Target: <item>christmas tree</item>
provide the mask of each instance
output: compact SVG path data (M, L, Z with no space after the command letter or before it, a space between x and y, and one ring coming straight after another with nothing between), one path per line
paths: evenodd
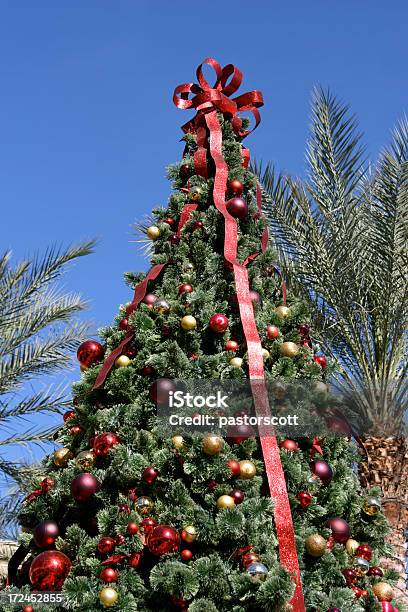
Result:
M361 492L355 473L357 454L347 435L277 439L267 427L258 438L244 425L225 440L218 431L162 434L156 420L157 407L175 386L173 381L194 379L251 381L255 414L266 414L270 409L264 383L270 381L278 410L287 410L289 385L298 379L312 382L309 405L323 413L331 402L324 379L333 365L315 351L305 305L287 292L276 266L261 210L262 194L255 175L249 170L249 152L241 143L250 130L239 113L249 110L258 125L262 97L258 90L232 98L243 75L231 64L222 69L214 59L204 60L216 73L215 86L208 85L201 66L197 69L198 84L185 84L175 89L174 100L178 108L195 108L196 116L183 127L185 146L182 161L168 169L173 188L167 207L154 210L154 223L140 229L151 245L151 271L126 277L134 289L134 300L121 308L113 325L101 331L105 345L89 340L78 351L83 377L74 386L73 409L67 412L57 439L60 447L44 461L45 478L36 483L21 512L22 544L10 564L8 592L60 591L66 602L55 609L91 612L111 607L118 611L246 612L284 610L336 611L393 610L392 578L375 564L385 551L384 535L388 529L375 491ZM344 423L332 414L327 425L344 430ZM22 609L10 604L4 610Z

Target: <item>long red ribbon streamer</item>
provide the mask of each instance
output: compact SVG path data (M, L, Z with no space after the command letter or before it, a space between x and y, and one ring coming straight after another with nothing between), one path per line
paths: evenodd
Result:
M228 174L228 167L222 155L222 133L216 109L204 116L209 130L210 152L216 167L213 195L214 204L224 217L225 227L224 257L233 267L241 320L247 343L249 372L255 410L258 417L267 417L271 414L264 374L262 347L255 321L249 286L248 276L246 267L237 261L238 230L236 221L226 210L225 194ZM261 425L259 432L270 493L275 502L274 513L281 562L292 574L295 581L295 591L291 602L294 612L301 612L305 610L291 511L278 445L272 426ZM266 248L266 243L263 235L262 248Z

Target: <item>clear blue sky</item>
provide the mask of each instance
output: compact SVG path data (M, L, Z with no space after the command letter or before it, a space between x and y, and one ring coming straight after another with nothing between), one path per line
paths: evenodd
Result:
M0 0L0 249L11 247L17 258L56 242L65 244L86 237L100 238L96 254L78 263L66 278L66 287L82 293L92 304L88 315L99 325L111 322L119 303L129 300L130 292L122 281L123 271L146 269L147 264L131 242L130 224L150 211L153 206L165 202L168 195L165 166L181 157L180 127L191 115L174 108L171 97L175 85L194 79L196 65L206 56L214 56L223 64L233 62L245 72L242 92L256 87L263 91L265 100L260 128L246 141L256 159L273 160L281 170L301 175L304 171L304 146L308 124L308 108L311 89L317 83L328 86L354 109L366 134L367 150L374 158L389 136L389 130L407 108L408 93L406 27L408 20L407 1L321 0L278 2L271 0L244 1L124 0L19 1Z

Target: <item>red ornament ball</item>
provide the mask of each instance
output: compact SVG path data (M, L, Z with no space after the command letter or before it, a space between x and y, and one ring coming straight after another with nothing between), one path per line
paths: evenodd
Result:
M68 411L63 414L63 418L64 422L66 422L76 417L75 411L71 410Z
M364 594L364 590L357 586L353 586L352 589L353 592L356 598L357 599L361 598Z
M321 480L323 484L329 484L333 476L333 472L331 467L326 461L322 460L317 460L310 463L311 472Z
M125 542L125 538L123 534L117 534L114 539L115 545L121 546L119 545L121 545Z
M47 493L49 491L54 487L55 483L54 479L50 477L45 477L42 481L41 480L40 487L43 493Z
M142 374L145 376L152 376L156 374L156 369L151 366L144 366L142 370Z
M231 473L231 475L235 477L240 475L240 465L238 461L234 460L229 460L227 463Z
M128 565L133 568L135 569L139 567L142 558L142 554L138 552L129 555L128 560Z
M148 517L147 517L143 519L142 520L140 525L145 535L149 535L157 525L157 521L155 519Z
M215 313L210 319L209 326L212 331L216 333L223 333L227 330L229 321L226 315L221 313Z
M335 518L328 519L326 523L326 527L330 528L332 532L332 535L336 543L345 543L349 539L350 535L350 529L348 523L343 519L339 517L333 517Z
M274 340L279 337L280 333L280 331L278 327L274 325L268 325L266 329L266 335L267 339L272 340Z
M366 575L378 577L382 577L384 576L384 572L381 567L375 566L371 566Z
M147 293L149 294L146 294L142 301L142 302L148 306L148 308L152 309L154 304L157 299L157 297L156 295L152 293Z
M107 567L109 568L104 568L101 572L99 576L101 580L107 583L110 583L117 582L119 576L118 572L115 569Z
M309 492L302 491L297 494L296 497L300 504L302 508L306 508L310 506L312 502L313 497L312 496Z
M193 557L193 554L191 550L187 549L183 549L180 553L181 560L185 562L191 561Z
M225 350L228 351L234 352L234 351L238 350L239 346L238 342L236 340L230 339L225 344Z
M162 378L157 380L151 385L149 394L152 401L159 405L165 405L169 403L169 393L176 391L176 386L173 380L165 378Z
M372 552L373 554L372 548L367 544L362 544L357 548L356 553L355 552L356 557L360 557L368 561L370 561L372 557Z
M56 591L61 589L63 584L71 569L71 561L66 555L59 551L55 550L49 550L41 553L35 557L30 566L29 573L29 578L31 583L36 590Z
M80 345L77 351L77 356L78 360L82 366L89 367L93 365L102 361L104 357L105 351L104 347L98 342L93 340L88 340Z
M352 569L351 568L347 568L342 571L342 573L348 586L350 586L356 582L357 580L357 576L356 572Z
M181 540L179 532L171 526L163 525L157 525L149 535L147 541L147 545L151 553L158 556L175 552L179 549Z
M247 216L248 212L248 208L247 204L243 198L239 197L234 197L226 203L226 208L230 215L238 219L242 220Z
M235 425L228 428L227 435L227 439L230 444L240 444L255 434L253 427L247 424L243 424L241 425Z
M279 443L279 447L283 449L287 452L297 452L299 449L298 445L296 441L289 439L285 439L287 440L284 440Z
M204 223L200 220L198 220L194 222L192 226L192 231L195 231L203 228L204 227Z
M89 500L100 489L100 484L96 477L93 474L85 472L85 473L80 474L73 479L71 483L71 493L76 502L84 502Z
M127 533L130 535L134 535L139 532L139 527L137 523L133 522L129 522L127 526Z
M70 429L70 434L73 435L77 435L83 431L82 427L78 425L73 425Z
M146 483L150 485L153 484L157 477L159 472L158 471L154 466L150 466L146 468L145 468L143 472L143 478Z
M119 327L122 331L126 331L128 330L130 326L129 327L129 322L127 318L123 318L119 323Z
M173 226L175 222L173 218L168 217L163 219L163 222L167 224L171 227Z
M321 355L318 355L313 357L314 362L318 364L322 369L325 369L327 366L327 360L325 356Z
M193 291L193 287L189 284L188 283L184 283L180 285L178 289L180 295L181 294L186 293L190 293Z
M34 543L40 548L47 547L53 545L60 533L58 525L55 521L51 520L46 520L39 523L35 528L33 534Z
M34 612L34 608L30 605L29 605L22 607L22 612Z
M233 490L229 495L233 498L236 505L237 505L241 504L244 500L245 499L245 495L243 491L239 490Z
M96 455L100 457L107 457L108 453L115 445L119 443L119 438L115 433L111 432L106 432L96 436L93 445L93 449Z
M228 186L228 191L234 194L235 195L240 196L243 192L243 187L244 189L242 182L237 179L234 179L229 181Z
M115 541L112 537L108 536L103 536L99 541L97 547L98 551L103 554L108 554L114 551L115 545Z
M256 553L250 552L248 553L243 555L242 560L242 561L244 568L246 568L253 563L255 563L259 562L259 557Z

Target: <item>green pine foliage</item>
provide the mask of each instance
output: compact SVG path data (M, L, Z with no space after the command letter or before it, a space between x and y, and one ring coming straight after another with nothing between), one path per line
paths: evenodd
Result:
M54 519L62 531L55 545L72 560L72 570L63 587L68 611L97 612L103 609L98 593L105 585L99 577L106 556L96 551L100 537L124 535L123 542L116 545L114 554L143 553L139 568L131 568L125 558L116 565L119 580L112 585L120 595L113 609L118 612L168 612L187 609L191 612L272 612L285 609L293 593L293 581L280 563L273 514L274 502L269 495L259 441L251 437L240 444L225 443L220 453L212 456L203 453L201 435L186 437L184 447L176 449L171 438L160 437L155 420L156 408L148 393L155 377L226 379L247 377L247 362L241 321L230 299L235 292L232 273L223 260L223 219L212 203L213 178L206 180L194 174L192 155L196 147L194 136L186 136L187 154L182 163L191 167L190 189L200 188L199 207L185 226L178 245L168 241L174 230L163 219L170 217L177 221L189 197L177 164L168 170L174 186L167 208L154 210L161 236L152 245L151 264L168 263L162 275L147 289L170 304L170 313L158 314L142 303L128 320L135 332L132 348L135 353L129 365L112 369L102 390L91 390L101 366L91 366L74 386L75 417L61 428L57 442L75 455L91 447L90 437L103 432L115 432L121 441L88 470L101 482L101 489L89 503L76 503L70 493L71 480L83 471L72 458L65 467L57 468L51 455L44 462L44 469L56 482L52 489L25 506L20 516L23 527L32 531L41 520ZM385 551L384 538L387 528L383 515L369 516L363 512L365 498L354 472L357 454L346 438L333 437L322 442L323 456L332 466L334 477L329 485L312 478L309 463L312 439L300 439L298 452L281 452L293 516L307 610L323 612L334 606L352 612L381 610L371 590L373 578L358 578L358 585L369 590L366 597L357 599L340 572L354 562L342 545L336 544L317 559L305 552L305 537L316 532L327 538L331 532L324 526L329 517L340 516L347 520L353 537L374 547L373 565ZM302 342L297 325L309 322L306 306L292 295L288 296L289 315L283 322L274 311L282 303L281 280L274 270L275 253L269 248L249 264L250 287L261 295L262 301L253 308L263 344L271 353L265 364L267 379L320 381L325 374L313 358L313 347L302 346L294 358L281 356L279 348L283 341ZM229 179L241 179L250 214L239 223L239 260L259 251L264 220L256 215L255 175L241 167L241 144L228 121L223 123L224 155L229 167ZM133 496L149 496L155 502L150 516L162 525L171 525L180 532L186 525L194 525L199 536L193 544L182 546L193 551L193 560L183 563L179 552L158 557L150 554L143 539L142 515L137 510ZM265 581L254 583L243 566L237 549L251 546L268 571ZM116 347L126 334L118 326L126 311L123 305L113 325L101 331L108 351ZM255 478L232 477L227 460L251 459L258 469ZM231 509L217 509L216 500L233 489L244 491L245 500ZM208 327L209 318L218 311L229 316L229 329L223 334L213 334ZM244 359L243 368L230 367L231 354L223 348L227 339L236 338L241 348L235 353ZM197 329L187 332L180 328L180 318L189 313L197 319ZM150 465L158 469L158 477L151 486L143 482L143 470ZM310 491L314 498L310 507L302 509L295 496L301 491ZM280 327L280 337L269 341L264 332L270 323ZM311 398L316 405L330 402L326 393L320 389ZM32 558L40 552L27 532L21 538L29 545ZM12 589L29 589L27 575L22 568L19 577L21 585ZM141 525L138 533L131 536L126 533L129 520ZM180 283L192 283L193 293L179 295ZM72 437L70 429L74 423L81 425L83 432ZM143 276L128 274L126 279L134 284ZM143 371L147 365L155 369L153 378ZM202 229L192 229L196 220L203 221Z

